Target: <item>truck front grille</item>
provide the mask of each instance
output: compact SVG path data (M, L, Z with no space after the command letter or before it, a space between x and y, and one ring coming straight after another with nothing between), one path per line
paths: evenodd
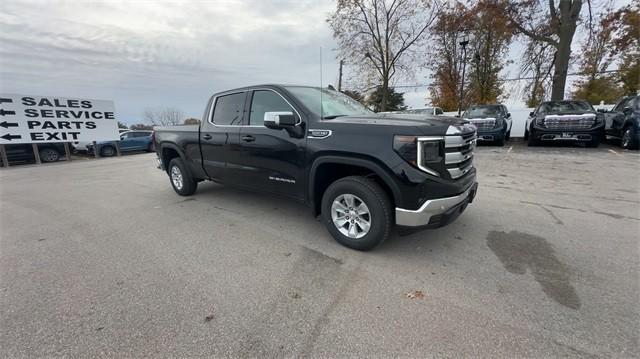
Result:
M596 121L595 115L549 115L544 118L543 122L543 126L548 129L553 130L578 130L589 129L593 127Z
M475 126L476 126L478 130L490 130L496 127L496 119L492 118L488 118L486 119L470 119L469 121Z
M462 177L473 168L473 152L475 148L477 138L476 131L474 126L464 125L466 126L450 126L445 137L445 166L451 178L456 179Z

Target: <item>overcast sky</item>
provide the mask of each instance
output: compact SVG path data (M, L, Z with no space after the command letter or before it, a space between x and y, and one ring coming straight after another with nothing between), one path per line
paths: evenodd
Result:
M189 116L201 117L206 100L214 92L242 86L263 83L282 83L316 85L320 84L319 49L323 48L323 83L337 84L338 67L333 50L336 46L325 19L335 6L334 1L235 1L225 0L176 3L153 1L90 2L80 1L55 2L51 1L21 2L2 0L0 4L0 92L114 100L119 120L130 124L140 122L145 108L175 107ZM404 95L407 103L413 107L424 106L426 89ZM426 74L418 74L416 82L427 83ZM517 75L513 67L507 71L512 75Z

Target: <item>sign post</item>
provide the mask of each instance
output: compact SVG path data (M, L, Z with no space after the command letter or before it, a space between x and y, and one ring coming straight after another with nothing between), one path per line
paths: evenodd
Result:
M119 141L119 136L113 101L87 99L65 98L49 96L34 96L10 94L0 94L0 145L33 143L34 156L39 164L40 160L37 148L37 143L65 143L65 151L68 159L70 159L68 143L72 141Z
M39 152L38 145L35 143L33 143L32 146L32 148L34 155L36 163L37 164L41 164L41 160Z
M65 154L66 160L70 162L71 160L71 152L69 147L69 143L67 142L64 143Z
M8 158L6 152L5 146L2 144L0 144L0 155L2 160L3 166L4 168L9 167Z

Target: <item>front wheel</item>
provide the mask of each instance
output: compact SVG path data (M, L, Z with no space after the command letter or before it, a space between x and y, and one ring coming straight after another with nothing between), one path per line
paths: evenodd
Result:
M322 198L322 218L328 230L340 244L353 249L365 251L373 249L387 239L392 227L392 208L390 200L385 192L376 182L360 176L350 176L335 181L328 187Z
M535 137L534 133L532 131L531 133L527 133L527 143L529 147L538 146L540 142Z
M102 147L100 151L100 155L103 157L110 157L115 156L117 152L115 148L113 146L109 145Z
M600 138L598 136L594 136L590 141L586 142L586 147L592 148L596 148L598 147L600 142Z
M625 149L630 149L634 150L639 148L639 144L637 139L632 133L632 128L629 126L623 130L623 134L621 140L621 147Z
M505 136L505 141L509 141L510 139L510 134L511 130L507 131L507 132Z
M188 196L193 194L197 189L197 182L192 176L189 170L184 163L181 158L177 157L170 161L168 168L168 172L171 184L175 192L182 196Z
M39 154L41 161L47 163L51 162L55 162L59 160L60 156L59 152L54 149L50 148L44 148L39 151Z

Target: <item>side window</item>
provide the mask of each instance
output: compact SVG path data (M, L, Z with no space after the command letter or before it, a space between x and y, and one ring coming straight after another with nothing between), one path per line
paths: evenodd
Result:
M253 93L251 105L249 125L258 126L263 125L265 112L294 112L287 102L279 95L273 91L265 90L258 90Z
M135 132L134 135L134 137L138 138L143 137L148 137L152 134L149 132Z
M125 133L120 135L122 136L120 136L122 140L127 139L129 139L133 137L133 133L132 132L129 132Z
M213 118L212 119L213 123L217 125L240 125L242 120L242 116L245 97L245 93L244 92L238 93L227 95L217 97L214 106Z
M443 113L442 109L440 108L436 108L435 110L435 114L438 115L442 115Z
M613 111L618 112L622 112L622 111L629 101L629 99L623 99L614 107Z

